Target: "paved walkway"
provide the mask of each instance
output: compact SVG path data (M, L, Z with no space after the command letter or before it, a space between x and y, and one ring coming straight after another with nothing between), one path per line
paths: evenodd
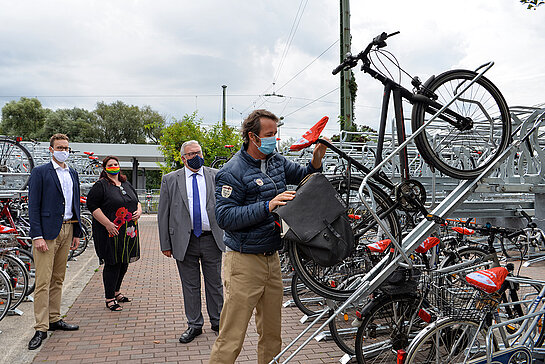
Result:
M80 330L73 332L53 332L47 340L35 358L33 363L97 363L106 362L110 364L121 363L208 363L208 356L217 335L210 329L203 298L203 313L205 320L202 334L189 344L178 343L179 336L186 328L180 281L175 262L171 259L164 257L160 251L155 216L144 216L140 222L141 246L142 255L140 260L130 265L121 291L134 300L124 304L124 310L120 312L112 312L106 309L104 303L101 267L92 277L67 313L66 321L80 325ZM292 363L337 363L342 354L332 341L319 343L314 340L300 352ZM283 308L283 336L284 344L288 343L307 326L298 322L302 315L296 307ZM238 363L256 363L257 333L252 319Z

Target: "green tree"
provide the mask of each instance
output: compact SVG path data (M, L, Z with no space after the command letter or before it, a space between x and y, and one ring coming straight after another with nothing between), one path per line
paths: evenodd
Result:
M235 128L219 121L208 129L202 126L202 119L197 117L197 112L191 114L187 114L181 119L164 128L160 141L159 147L163 154L165 159L165 163L162 167L163 172L166 173L180 168L182 164L180 153L181 146L185 141L192 140L198 140L203 150L205 161L205 165L210 165L216 155L229 155L229 151L224 146L230 144L238 146L242 143L241 138Z
M96 124L97 122L96 115L93 113L84 109L78 108L74 108L72 109L59 109L51 112L46 116L40 139L46 140L55 133L63 133L69 136L70 140L73 142L83 142L92 143L101 141L101 133Z
M142 144L146 142L141 114L139 108L136 106L126 104L121 101L117 101L109 105L102 102L98 102L94 112L97 118L97 124L102 133L101 141L105 143Z
M520 0L521 3L525 5L527 5L527 9L532 10L536 10L539 6L544 4L545 2L544 0Z
M152 110L150 106L144 106L140 111L144 132L146 137L150 142L154 144L158 144L163 130L165 126L165 121L164 117L157 112Z
M34 139L41 136L45 118L51 110L47 109L44 109L40 101L36 98L29 98L23 97L16 101L11 101L4 105L2 109L2 123L1 121L2 132L7 135L16 136L20 136L26 139Z

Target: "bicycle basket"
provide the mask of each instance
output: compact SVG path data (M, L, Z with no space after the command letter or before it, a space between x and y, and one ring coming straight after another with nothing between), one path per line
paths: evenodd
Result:
M483 319L487 313L495 309L499 302L495 296L487 294L469 285L463 280L451 280L452 274L438 273L432 273L427 284L428 292L428 301L433 309L439 316L450 317L456 319L465 319L479 321Z

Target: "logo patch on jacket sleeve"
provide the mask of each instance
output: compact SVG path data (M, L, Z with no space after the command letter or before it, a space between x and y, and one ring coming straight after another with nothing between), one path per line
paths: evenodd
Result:
M256 179L255 181L258 186L263 186L264 183L263 180L259 179Z
M231 194L233 189L232 187L227 185L223 185L222 188L222 197L226 198L230 197Z

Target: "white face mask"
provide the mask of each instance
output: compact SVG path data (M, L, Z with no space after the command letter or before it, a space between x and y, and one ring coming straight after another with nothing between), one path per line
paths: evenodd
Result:
M67 160L69 156L69 152L67 151L54 151L53 154L54 158L58 161L62 163L66 161Z

